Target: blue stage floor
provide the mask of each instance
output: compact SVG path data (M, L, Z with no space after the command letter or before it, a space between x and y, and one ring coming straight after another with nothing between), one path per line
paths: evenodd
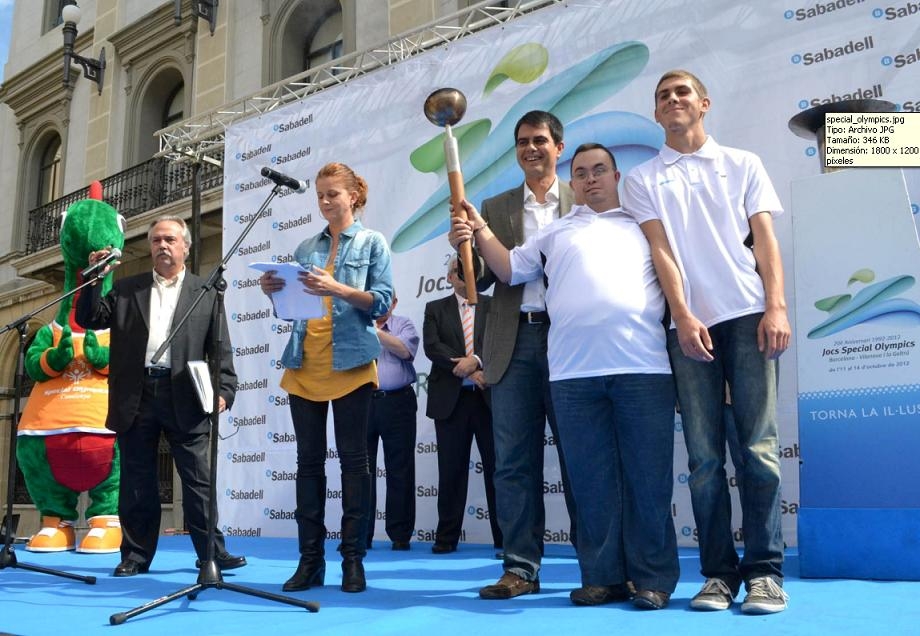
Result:
M548 546L541 577L542 593L504 601L479 600L477 589L498 579L502 569L490 547L462 545L456 554L432 556L429 544L412 544L411 552L391 552L388 543L378 542L365 561L369 587L366 593L346 594L338 589L341 577L335 542L327 543L327 586L293 594L296 598L320 602L321 610L315 613L224 589L206 589L194 601L184 597L116 626L109 626L109 617L195 583L198 572L189 537L163 537L150 573L123 579L110 576L119 555L35 554L16 548L17 561L97 577L95 586L13 567L0 570L0 633L25 635L110 633L158 636L242 634L261 636L288 634L448 635L483 636L492 634L535 635L598 634L602 633L707 635L734 634L869 634L884 636L920 633L920 583L799 579L797 553L788 553L785 588L791 597L787 611L771 616L742 616L739 603L727 612L701 613L688 610L688 601L701 585L696 550L681 550L682 579L668 609L655 612L635 610L629 603L588 608L571 606L567 593L579 584L578 569L571 546ZM297 564L295 539L229 538L228 545L233 553L247 555L249 566L225 574L225 581L276 593Z

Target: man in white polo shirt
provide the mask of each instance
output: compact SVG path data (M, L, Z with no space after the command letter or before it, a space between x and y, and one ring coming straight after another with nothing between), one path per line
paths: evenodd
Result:
M472 205L463 201L470 221L454 220L450 235L452 245L475 237L479 252L499 279L514 285L546 276L546 306L551 319L548 340L550 384L559 433L578 514L578 556L583 586L569 595L575 605L594 605L630 599L627 578L635 584L634 605L645 610L665 608L680 576L671 508L675 392L668 361L663 324L664 300L653 266L649 246L637 224L619 208L617 185L620 176L610 150L598 144L584 144L576 150L572 162L572 185L578 200L585 202L508 252Z
M658 156L633 169L624 180L623 208L639 222L651 245L655 266L671 312L668 349L676 383L689 461L691 498L698 532L704 587L689 603L696 610L727 610L743 582L748 590L741 610L752 615L785 610L787 597L782 588L783 541L781 528L779 447L775 412L777 359L789 345L791 334L786 309L781 258L771 219L783 210L760 159L752 153L718 145L704 130L703 120L711 102L701 81L686 70L665 72L655 90L655 117L665 130L665 143ZM730 501L725 469L726 432L722 417L726 382L731 392L732 408L743 459L743 482L739 490L745 546L741 562L733 544Z

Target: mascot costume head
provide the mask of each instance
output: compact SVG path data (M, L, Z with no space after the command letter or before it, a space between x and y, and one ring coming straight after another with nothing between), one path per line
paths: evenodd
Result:
M97 553L117 552L122 539L118 513L119 463L114 433L105 428L108 395L109 331L82 330L74 319L75 295L63 300L53 322L40 328L26 353L25 368L35 384L18 425L17 456L29 494L41 515L41 530L26 543L26 550L37 552L72 550L76 547L74 524L78 517L77 506L79 495L87 491L90 503L86 511L89 531L76 549L80 552ZM124 220L113 207L101 201L101 186L96 181L90 188L90 198L69 206L62 220L60 241L65 269L64 292L72 291L83 283L82 270L88 267L88 254L106 247L124 248ZM104 294L112 287L111 271L101 282Z

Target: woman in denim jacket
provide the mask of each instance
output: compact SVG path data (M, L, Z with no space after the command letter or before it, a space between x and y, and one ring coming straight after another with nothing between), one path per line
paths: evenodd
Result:
M319 208L328 225L322 232L300 243L293 256L307 271L298 275L305 292L324 297L325 313L321 318L295 321L282 360L285 369L280 385L288 394L297 447L296 512L300 558L295 574L283 584L283 591L305 590L325 582L324 545L326 534L324 519L326 491L326 423L328 407L332 403L336 445L341 465L342 500L341 543L343 577L341 590L356 593L367 589L362 560L366 553L367 517L370 484L366 442L366 430L372 392L377 386L376 359L380 352L374 319L387 313L393 297L390 251L382 234L363 227L357 217L367 201L367 183L344 164L330 163L322 168L315 179ZM260 279L261 290L269 296L283 287L284 280L267 271Z

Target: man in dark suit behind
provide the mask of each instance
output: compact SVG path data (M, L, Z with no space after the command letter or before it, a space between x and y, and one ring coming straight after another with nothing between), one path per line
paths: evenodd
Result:
M186 362L193 360L209 360L217 357L216 334L211 330L217 292L209 291L177 334L162 358L154 364L150 359L172 330L171 324L183 316L206 281L184 269L191 242L188 227L180 217L167 216L155 220L148 232L154 271L118 280L107 295L101 298L100 285L91 285L77 300L76 320L86 329L111 329L108 428L116 432L121 455L121 480L119 496L119 514L122 525L121 563L115 569L114 576L131 576L148 571L157 547L161 516L157 472L157 449L161 431L169 445L182 483L183 514L200 563L208 557L209 418L200 405ZM219 411L231 407L237 382L225 323L220 351ZM214 518L215 534L214 556L218 567L223 570L245 566L245 557L228 554ZM109 249L91 253L88 261L92 264L104 259Z
M447 279L456 292L447 297L427 303L424 314L423 339L425 353L432 363L428 384L427 416L434 419L438 452L439 483L438 488L438 524L432 553L443 554L455 551L460 537L467 496L471 445L475 436L482 463L484 484L494 547L501 549L502 535L497 522L493 476L495 467L491 412L488 401L489 395L481 366L482 341L490 298L479 294L477 306L466 305L466 289L457 272L457 260L454 256L449 262ZM464 313L469 311L468 319L464 322Z

